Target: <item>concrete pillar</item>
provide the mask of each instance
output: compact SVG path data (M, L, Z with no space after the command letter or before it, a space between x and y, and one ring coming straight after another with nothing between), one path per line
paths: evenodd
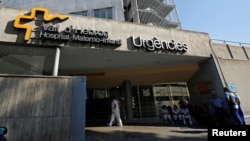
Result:
M59 63L60 55L60 49L58 46L56 49L55 59L53 72L53 76L57 76L58 74Z
M133 119L133 115L132 102L132 86L130 81L128 80L124 80L123 85L123 87L125 91L125 100L126 112L125 110L126 114L127 120L129 120Z
M76 76L75 78L74 76L73 89L72 99L71 112L70 131L70 140L68 141L85 141L85 121L86 103L86 78L84 77Z

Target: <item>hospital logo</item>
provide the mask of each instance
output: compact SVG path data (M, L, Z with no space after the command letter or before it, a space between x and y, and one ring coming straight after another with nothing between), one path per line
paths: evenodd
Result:
M26 24L21 24L21 20L34 20L37 12L40 11L38 12L42 12L44 13L43 18L44 21L48 22L53 20L57 18L58 19L63 20L61 21L68 19L68 18L69 17L58 14L54 14L50 16L49 15L48 9L45 8L35 7L33 9L32 7L31 13L28 15L18 15L15 19L14 23L14 27L20 29L24 29L25 31L24 40L27 41L30 39L30 35L31 33L32 27Z

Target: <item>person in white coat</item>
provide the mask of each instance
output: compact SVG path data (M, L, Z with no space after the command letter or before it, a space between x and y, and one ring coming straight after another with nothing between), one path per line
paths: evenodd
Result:
M116 117L117 125L119 126L123 126L123 125L120 115L120 104L119 100L117 100L113 95L112 99L111 108L111 113L112 111L110 122L109 121L108 126L112 127L110 126L112 126L115 119Z

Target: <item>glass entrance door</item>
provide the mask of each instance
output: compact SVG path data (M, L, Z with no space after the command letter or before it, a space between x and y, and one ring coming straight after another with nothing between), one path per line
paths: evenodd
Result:
M110 110L109 101L110 103L109 97L109 93L108 89L102 88L98 89L87 89L86 109L86 120L93 120L97 119L101 120L102 119L107 121L108 120L109 108Z
M177 82L175 83L154 84L152 85L134 86L132 92L133 90L133 97L132 102L133 114L134 118L135 118L158 117L161 111L162 104L163 105L169 106L173 107L174 104L178 105L179 101L183 98L189 101L189 95L186 83L184 82Z
M87 93L86 120L90 120L94 119L108 121L111 114L111 96L115 96L120 101L121 107L121 118L126 120L126 112L132 112L133 118L139 118L158 117L161 111L161 106L164 105L173 107L174 104L178 105L179 101L183 98L189 101L189 93L185 82L178 82L174 83L155 84L151 85L140 85L132 87L132 103L127 103L125 97L126 92L123 88L119 87L110 88L94 89L88 89ZM132 110L127 111L126 106L127 107L126 103L128 104L132 104Z
M121 117L122 119L126 117L125 112L125 103L124 92L122 88L118 87L113 87L115 88L105 88L91 89L87 89L86 112L86 120L99 120L99 121L103 120L107 122L108 121L111 114L111 96L116 96L116 98L120 101L121 107Z

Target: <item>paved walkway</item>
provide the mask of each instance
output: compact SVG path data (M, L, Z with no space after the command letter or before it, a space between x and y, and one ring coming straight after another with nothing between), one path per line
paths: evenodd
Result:
M86 127L85 134L86 138L86 141L167 141L207 141L207 129L202 128L182 127L174 127L152 126L129 126L117 127L119 126L108 127L104 126L106 127Z
M104 124L106 123L99 123L95 125L85 127L85 141L207 141L207 127L198 125L197 124L190 126L179 126L167 125L163 125L158 121L156 121L152 123L147 122L145 122L149 124L141 123L139 123L139 121L135 121L131 123L124 123L124 127L115 126L109 127ZM247 125L249 125L250 121L250 117L246 119Z
M102 126L88 127L85 128L85 136L86 141L167 141L207 141L207 128L203 127L199 127L194 125L192 126L172 126L164 125L166 126L160 125L145 125L147 126L139 125L124 125L123 127L115 126L110 127L106 126Z

